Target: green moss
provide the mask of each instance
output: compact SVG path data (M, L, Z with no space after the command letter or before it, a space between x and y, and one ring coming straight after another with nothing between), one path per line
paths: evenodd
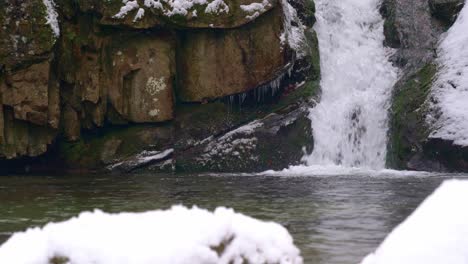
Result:
M273 105L271 111L275 112L280 110L292 104L297 103L310 98L317 98L319 90L320 84L321 83L317 80L313 80L306 82L303 86L295 90L288 95L280 99L277 104Z
M387 165L391 167L401 169L405 167L412 153L420 148L418 144L426 139L428 133L425 120L427 110L426 101L432 85L433 79L436 73L436 66L432 64L428 64L414 75L410 77L406 83L396 92L393 98L391 124L391 132L389 144L389 151L387 159Z
M51 28L50 25L48 25L46 20L47 12L46 8L42 1L33 1L30 12L32 18L30 22L33 28L32 35L25 35L29 39L34 39L38 44L41 50L49 50L54 44L56 40Z
M69 258L60 256L56 256L52 258L49 261L50 264L64 264L69 263Z
M79 167L89 169L102 169L103 166L101 156L106 150L105 148L109 146L108 144L116 141L121 142L115 154L115 159L123 160L139 153L150 145L158 147L158 144L166 143L166 141L157 142L151 137L147 136L156 135L165 126L143 125L136 125L134 124L130 126L112 127L105 128L93 133L83 134L81 140L74 142L68 142L64 140L59 140L58 148L59 154L67 165L71 167Z

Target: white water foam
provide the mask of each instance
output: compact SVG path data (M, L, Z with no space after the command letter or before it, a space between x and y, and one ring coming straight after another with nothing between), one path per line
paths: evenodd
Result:
M322 93L321 102L309 112L313 127L315 148L312 154L304 158L308 165L355 167L374 169L383 169L385 165L388 120L387 116L392 88L398 77L398 70L388 61L392 51L384 47L383 20L378 11L379 0L317 0L317 22L315 28L318 35L321 55L322 81L321 80Z
M336 165L314 165L310 166L292 166L281 171L272 171L272 170L263 172L256 175L267 176L275 176L298 177L323 177L342 176L365 177L369 177L384 178L389 177L393 178L410 177L431 177L435 176L442 177L454 177L455 174L449 174L435 173L420 171L402 171L387 169L376 170L367 168L347 167Z

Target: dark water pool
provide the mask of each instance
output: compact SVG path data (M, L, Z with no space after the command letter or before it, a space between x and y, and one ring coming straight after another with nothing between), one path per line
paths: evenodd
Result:
M101 209L108 212L130 211L135 212L167 208L174 204L195 205L210 209L220 206L232 207L237 211L261 219L279 222L288 228L302 252L306 263L324 263L328 264L357 263L367 254L374 249L391 230L411 213L424 198L428 195L444 180L452 177L463 178L465 175L437 175L425 177L374 177L361 175L345 176L312 176L296 177L168 175L141 174L121 176L68 176L64 177L32 176L10 176L0 177L0 243L4 242L13 232L23 230L32 226L39 226L51 221L65 220L85 210Z

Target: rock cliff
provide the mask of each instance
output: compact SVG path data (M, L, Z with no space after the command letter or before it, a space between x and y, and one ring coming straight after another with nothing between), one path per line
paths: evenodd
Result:
M315 20L313 1L266 0L259 2L248 0L178 1L125 1L5 0L0 0L0 27L0 147L1 167L11 169L51 170L51 163L56 169L73 170L130 170L144 168L210 171L255 171L271 168L281 168L300 162L303 152L312 150L310 122L307 117L307 106L318 90L319 70L318 45L312 27Z

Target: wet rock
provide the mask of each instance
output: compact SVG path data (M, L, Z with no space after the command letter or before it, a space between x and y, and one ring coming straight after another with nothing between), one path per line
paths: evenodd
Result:
M430 7L432 12L433 16L439 19L448 27L452 25L455 21L464 4L464 0L429 0Z
M464 172L468 172L468 147L453 144L453 141L438 139L429 139L427 143L424 147L424 152L426 160L434 161L440 164L440 168L432 171L447 171L454 172L458 171Z
M381 11L385 18L384 30L387 46L399 49L393 57L393 61L401 67L405 67L405 71L411 71L410 74L414 74L418 70L433 59L435 55L435 48L438 41L438 37L442 32L443 28L432 20L428 1L424 0L404 1L406 0L385 0L382 5Z
M436 73L436 66L432 64L428 64L415 74L399 81L396 85L394 93L391 111L391 119L390 126L391 130L388 152L388 165L395 168L404 169L417 169L417 165L423 165L422 158L423 148L429 134L429 130L425 120L427 109L425 103L431 88L433 79ZM423 166L418 169L424 170L427 166Z
M53 141L56 136L57 131L50 128L38 126L27 122L14 119L13 109L8 108L4 111L4 121L3 140L0 146L0 156L9 159L17 158L26 156L31 157L36 157L46 152L48 147Z
M223 31L204 30L181 32L180 49L178 56L179 83L177 92L179 99L185 102L200 102L239 93L245 92L277 78L282 72L286 72L293 65L287 65L289 61L286 47L282 46L279 36L281 35L283 28L282 9L277 7L252 23L241 28Z
M137 125L132 126L116 127L107 128L97 133L84 133L78 141L70 142L61 141L53 154L49 158L55 162L63 165L68 170L104 171L106 168L112 171L126 171L124 170L152 164L148 158L145 163L141 160L151 155L146 153L153 153L169 149L172 144L173 131L171 126ZM142 161L140 165L139 160Z
M69 141L75 141L79 139L81 135L81 126L79 117L77 111L75 110L70 106L66 106L64 109L63 114L63 121L62 121L64 129L64 134L65 138Z
M292 165L301 164L301 159L306 152L310 153L313 148L313 143L310 119L308 119L308 105L304 104L294 109L285 109L283 113L273 113L261 119L253 121L221 135L209 137L196 143L194 147L180 153L176 153L175 167L177 171L199 171L222 172L257 172L272 169L282 169Z

